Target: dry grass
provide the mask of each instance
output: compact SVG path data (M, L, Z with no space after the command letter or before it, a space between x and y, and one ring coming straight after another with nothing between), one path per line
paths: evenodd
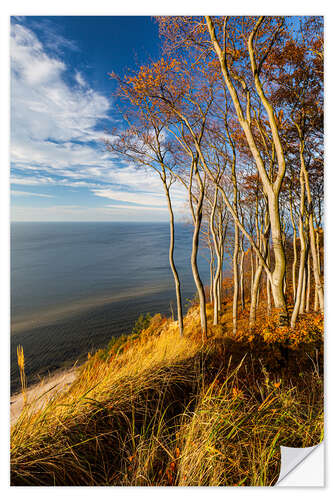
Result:
M312 384L311 391L303 391L290 385L271 382L261 383L254 389L248 386L238 373L244 361L227 376L222 384L214 383L203 393L194 411L187 415L187 422L181 430L182 439L181 446L183 451L180 458L177 482L180 486L199 485L238 485L265 486L274 484L279 475L280 455L279 445L302 447L311 446L322 439L322 413L320 397L313 400L308 398L310 392L314 395L320 389L321 383L311 376L308 381Z
M153 318L148 328L119 345L115 343L109 351L99 351L86 361L72 385L41 408L27 404L11 432L11 484L18 485L268 485L275 482L279 472L279 445L310 446L322 440L323 423L321 361L318 356L321 341L293 349L287 356L278 346L229 337L227 314L221 327L210 328L210 342L202 346L197 307L192 307L184 321L184 338L179 338L177 324L158 315ZM210 321L212 312L209 304L208 315ZM271 363L272 355L277 362Z
M23 399L23 404L25 405L27 401L26 391L27 389L27 381L25 373L25 364L23 347L19 344L17 347L17 360L19 369L21 386L22 393Z

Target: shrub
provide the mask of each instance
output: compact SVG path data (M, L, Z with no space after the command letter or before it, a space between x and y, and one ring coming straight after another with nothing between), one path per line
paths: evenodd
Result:
M134 326L132 330L132 334L140 334L142 331L143 330L149 327L152 318L151 316L148 312L146 315L142 314L140 314L140 315L136 321Z

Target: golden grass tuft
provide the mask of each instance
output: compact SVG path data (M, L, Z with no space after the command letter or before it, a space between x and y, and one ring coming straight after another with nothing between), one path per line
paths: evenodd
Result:
M22 346L18 344L17 349L17 358L20 375L21 387L24 404L26 404L27 399L26 392L27 386L27 382L25 372L25 368L24 351Z

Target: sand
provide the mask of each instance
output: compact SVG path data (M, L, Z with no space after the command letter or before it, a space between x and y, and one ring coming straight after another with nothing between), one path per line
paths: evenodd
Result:
M76 377L77 368L70 368L72 369L62 371L44 378L42 381L28 388L26 392L27 398L27 403L31 403L38 398L38 400L33 403L32 408L39 409L43 407L55 394L63 391L69 387ZM23 395L19 393L13 395L10 399L10 422L12 426L17 420L23 408Z

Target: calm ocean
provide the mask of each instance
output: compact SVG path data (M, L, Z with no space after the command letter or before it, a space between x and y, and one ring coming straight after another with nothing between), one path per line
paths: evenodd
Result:
M173 279L168 261L169 223L54 223L13 223L11 227L11 391L15 392L19 386L16 352L17 345L21 344L24 350L28 383L36 381L39 375L44 375L62 367L68 366L94 349L105 346L112 336L130 332L140 313L161 313L170 315L170 301L176 311ZM180 274L184 303L195 294L195 287L190 266L192 227L178 224L176 228L175 260ZM198 261L203 281L207 284L209 280L209 267L205 251L201 249Z

